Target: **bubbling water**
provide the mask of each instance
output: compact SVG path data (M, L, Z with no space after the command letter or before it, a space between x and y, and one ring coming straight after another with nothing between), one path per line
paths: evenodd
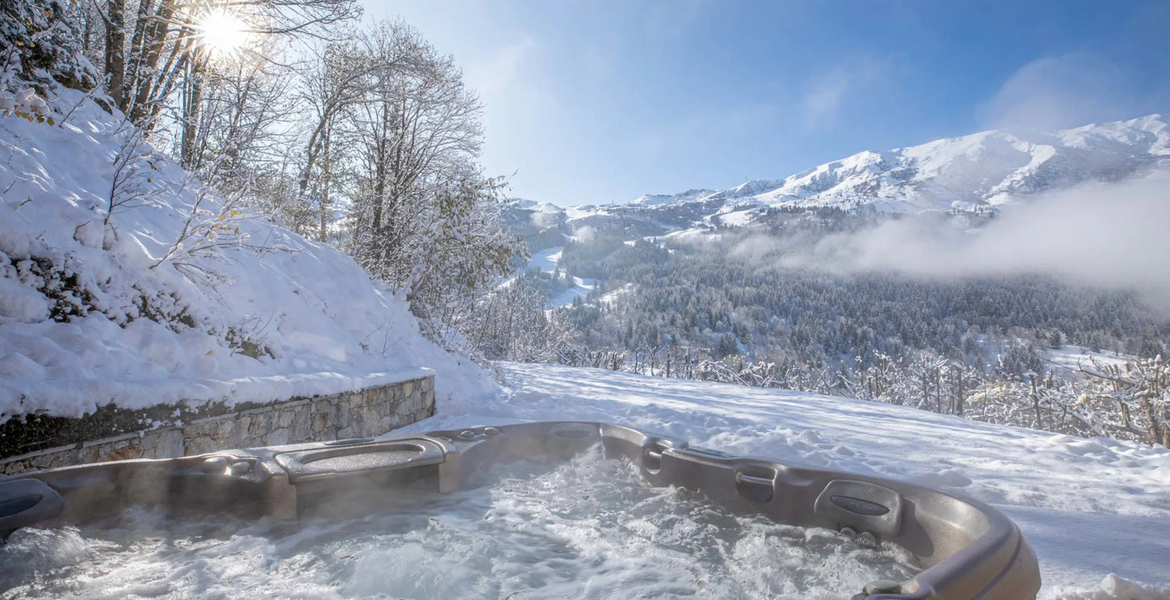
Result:
M698 494L681 489L648 487L629 463L605 459L595 450L564 464L519 463L489 470L476 487L451 495L419 494L394 502L395 510L353 519L311 519L290 523L228 519L175 519L150 510L130 510L111 522L52 530L18 530L0 550L0 598L214 598L258 600L268 598L483 598L516 600L538 598L847 598L873 579L904 579L918 572L912 556L899 546L876 544L828 530L787 527L764 519L732 516Z

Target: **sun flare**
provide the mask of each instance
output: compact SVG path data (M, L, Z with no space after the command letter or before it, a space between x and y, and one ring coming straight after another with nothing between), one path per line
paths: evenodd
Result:
M200 42L214 54L221 56L231 56L238 52L248 40L248 32L246 24L233 12L223 8L217 8L206 13L197 21Z

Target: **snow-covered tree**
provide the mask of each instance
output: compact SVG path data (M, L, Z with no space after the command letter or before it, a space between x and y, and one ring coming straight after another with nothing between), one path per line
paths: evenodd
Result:
M60 84L74 89L89 90L99 83L98 74L84 54L84 47L79 29L79 8L77 4L59 0L4 0L0 5L0 88L7 88L12 91L19 87L34 86L43 94L50 92L53 85Z
M481 106L475 94L467 89L451 57L439 54L416 30L400 22L379 23L359 39L353 50L360 58L365 78L357 87L363 94L349 103L346 144L357 150L348 219L349 248L357 261L372 274L398 288L407 288L414 312L426 322L454 325L465 319L479 290L494 278L509 271L511 259L522 251L519 238L504 231L498 217L502 181L484 176L477 162L482 143Z
M568 346L570 330L562 315L550 308L546 299L527 277L519 277L486 296L472 317L463 323L463 329L474 345L487 359L529 362L547 362L557 359L569 359L583 365L592 363L601 368L603 361L581 355L574 356Z
M1089 384L1084 397L1084 405L1096 408L1094 412L1101 427L1116 432L1135 436L1152 445L1160 445L1170 448L1170 368L1159 355L1152 359L1142 359L1116 364L1103 364L1095 359L1091 360L1089 365L1082 365L1081 373L1087 377Z

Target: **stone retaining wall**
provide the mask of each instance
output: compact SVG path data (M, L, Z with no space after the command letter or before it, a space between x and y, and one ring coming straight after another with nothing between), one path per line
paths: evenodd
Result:
M234 448L243 448L380 435L395 428L413 423L433 415L435 408L433 375L349 393L249 406L246 410L223 413L166 426L41 450L0 460L0 474L6 475L41 469L130 458L168 458Z

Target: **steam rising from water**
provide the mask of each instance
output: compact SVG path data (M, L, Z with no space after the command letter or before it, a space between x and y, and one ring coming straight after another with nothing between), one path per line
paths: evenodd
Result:
M167 521L152 511L131 512L110 528L18 531L0 553L0 589L12 587L4 598L47 598L73 594L86 598L163 597L270 598L578 598L644 598L686 596L722 598L838 598L856 593L864 583L879 578L905 579L917 571L906 551L892 546L872 547L828 530L781 527L761 518L737 519L686 490L647 487L629 464L604 460L595 452L558 466L514 465L492 473L492 484L448 496L424 495L410 500L402 511L346 521L315 521L289 524L224 521Z

